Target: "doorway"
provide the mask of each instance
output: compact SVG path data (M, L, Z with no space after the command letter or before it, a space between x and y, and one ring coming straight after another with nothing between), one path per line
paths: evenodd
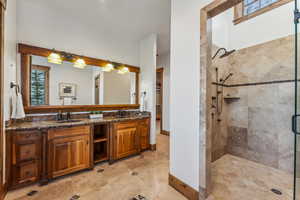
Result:
M156 72L156 116L157 132L160 132L158 133L163 134L163 75L164 69L162 68L158 68Z
M242 2L242 1L219 0L221 1L214 1L201 10L201 22L200 26L201 34L201 71L200 108L201 112L200 135L200 157L206 158L200 163L201 175L200 188L200 195L203 199L211 194L218 200L218 190L224 186L223 191L226 191L226 195L222 194L224 199L247 199L247 193L251 194L249 199L276 199L278 195L285 199L293 199L292 188L292 167L291 173L282 170L282 162L289 170L287 163L292 164L292 160L286 160L291 156L296 158L296 154L290 154L289 150L293 148L292 142L294 137L290 131L291 122L284 119L291 119L291 114L287 105L273 106L282 96L289 97L286 93L292 93L294 81L297 86L297 78L290 80L284 77L286 71L290 71L294 66L283 64L277 78L272 73L268 73L269 76L263 76L261 72L255 69L254 65L259 66L263 69L269 68L266 73L273 70L277 73L276 66L268 64L284 58L275 55L269 62L257 64L261 57L267 57L273 50L274 40L241 48L231 55L229 50L213 59L213 55L224 47L213 47L212 34L212 19L218 15ZM225 150L230 149L233 153L213 151L223 132L227 132L226 137ZM283 121L288 122L284 129L272 131ZM255 57L250 53L256 53L256 59L252 59L252 64L246 66L244 61ZM291 38L284 38L286 46L294 46ZM294 58L292 48L282 50L289 56ZM249 181L254 184L243 188L239 188L242 184ZM285 118L279 123L277 118L271 116L284 116ZM240 121L232 121L233 112ZM226 126L216 130L216 127L225 122ZM220 184L225 180L221 177L228 177L226 185ZM278 51L283 43L275 45ZM268 92L272 98L263 98ZM256 77L250 72L246 69L255 71ZM272 104L273 107L265 107L266 103ZM259 95L250 95L259 90ZM237 110L246 103L243 110ZM228 95L233 88L236 92ZM278 91L273 88L286 88ZM278 94L279 98L274 98L274 94ZM274 115L269 115L268 112L274 112ZM215 66L219 61L218 70ZM295 191L298 185L294 183ZM265 123L270 126L262 127ZM223 110L221 102L225 105ZM284 137L286 144L282 143ZM245 196L237 198L240 194ZM295 120L293 125L297 124ZM272 164L270 159L272 156Z
M95 89L94 87L95 93L95 105L100 105L100 74L96 76L95 79Z

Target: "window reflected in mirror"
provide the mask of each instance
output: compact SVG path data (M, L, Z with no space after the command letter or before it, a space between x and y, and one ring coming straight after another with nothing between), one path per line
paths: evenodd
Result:
M35 106L40 105L48 105L49 103L49 71L50 67L43 66L37 65L32 65L31 76L31 105Z

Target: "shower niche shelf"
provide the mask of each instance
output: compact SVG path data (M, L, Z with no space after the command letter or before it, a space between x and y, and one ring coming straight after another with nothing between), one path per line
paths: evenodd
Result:
M224 98L225 102L229 103L233 103L232 102L240 100L240 97L237 97L227 96L225 97Z

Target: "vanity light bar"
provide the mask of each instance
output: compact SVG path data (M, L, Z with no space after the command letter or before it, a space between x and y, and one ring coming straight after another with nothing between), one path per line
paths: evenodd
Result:
M76 68L80 69L84 69L86 66L87 65L84 59L80 58L75 59L73 55L72 54L68 54L64 52L59 53L53 52L48 56L48 62L51 63L58 64L62 64L63 62L63 58L65 58L68 60L75 60L73 65ZM103 73L104 72L110 72L115 69L118 70L117 74L125 74L130 72L129 68L124 65L122 65L118 67L114 67L114 64L109 62L102 68ZM55 51L55 50L56 49L52 50Z
M63 62L63 58L70 60L75 60L73 66L76 68L83 69L86 67L86 63L84 59L80 58L75 59L73 55L63 52L58 53L52 52L48 57L48 61L49 63L58 64L62 64ZM55 50L56 49L52 50L55 51Z

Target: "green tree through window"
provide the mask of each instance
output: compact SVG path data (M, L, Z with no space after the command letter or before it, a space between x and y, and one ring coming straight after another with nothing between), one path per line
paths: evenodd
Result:
M45 68L38 67L34 67L33 65L31 73L31 104L32 106L43 105L47 105L48 103L48 70L43 69Z

